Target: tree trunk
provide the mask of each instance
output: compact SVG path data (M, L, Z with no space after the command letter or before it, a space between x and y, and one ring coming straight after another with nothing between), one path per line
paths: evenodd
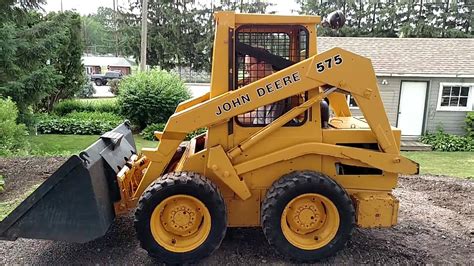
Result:
M447 17L449 12L449 5L450 1L448 0L446 0L444 11L443 21L442 28L442 37L443 39L446 35L447 25L446 26L447 21Z
M371 31L373 36L375 36L374 30L375 28L375 23L376 11L377 3L374 3L373 14L372 20L372 24Z
M464 5L467 9L467 11L468 17L467 15L466 22L463 24L465 25L464 28L466 34L469 34L469 29L473 20L472 10L473 6L473 0L466 0L464 1Z
M418 22L421 18L423 9L423 0L420 0L420 6L419 15Z
M362 0L359 0L359 12L358 23L358 27L357 25L358 30L360 30L362 17L362 12L363 8L362 4Z

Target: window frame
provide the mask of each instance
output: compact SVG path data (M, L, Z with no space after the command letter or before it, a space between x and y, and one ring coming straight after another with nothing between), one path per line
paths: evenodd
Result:
M440 84L438 94L437 108L436 111L471 111L474 109L472 108L474 101L474 83L454 82L440 82ZM458 107L450 106L441 106L442 98L442 93L443 89L445 86L450 87L456 86L463 87L469 87L467 105L466 107L462 107L456 106Z
M310 57L308 51L310 43L309 42L309 30L302 25L292 24L271 25L253 24L243 24L235 29L234 34L234 40L240 40L238 35L240 30L249 28L251 29L254 27L258 28L258 30L254 32L263 33L283 33L288 35L291 44L291 37L290 33L295 30L300 31L304 31L306 36L305 49L304 49L306 57L301 59L301 61L306 59ZM235 124L242 128L263 128L270 124L245 124L238 120L238 116L234 116L233 120ZM299 127L305 125L308 120L308 115L311 109L304 111L304 116L303 120L298 123L294 123L291 121L282 126L284 127ZM229 86L229 90L239 90L238 86L235 84L238 80L239 70L239 63L235 55L234 70L234 85L230 87ZM273 32L270 30L274 28L283 28L288 29L288 32L280 31L282 32ZM308 93L306 90L305 95L305 99L308 100ZM268 27L269 31L265 31ZM299 38L297 42L300 42ZM252 33L252 31L249 32Z

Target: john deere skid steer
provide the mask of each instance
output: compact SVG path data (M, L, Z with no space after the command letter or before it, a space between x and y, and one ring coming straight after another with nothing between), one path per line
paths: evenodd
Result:
M193 262L208 256L220 246L228 227L261 227L269 243L276 251L295 261L314 261L333 255L345 245L356 226L364 228L389 227L397 223L398 201L391 193L396 186L399 173L418 174L418 165L399 154L400 130L390 126L384 109L373 68L369 59L339 48L317 52L316 25L322 22L319 16L290 16L239 14L218 11L215 15L216 27L210 92L180 104L162 132L154 132L159 141L158 147L137 151L127 122L100 137L95 143L77 156L73 156L48 179L0 224L1 239L33 238L59 240L83 243L103 236L117 215L135 212L134 224L141 246L160 261L171 263ZM353 117L348 106L348 97L353 97L364 117ZM207 128L207 133L197 136L189 142L182 142L187 134L199 128ZM338 27L344 22L338 13L324 22L329 26Z

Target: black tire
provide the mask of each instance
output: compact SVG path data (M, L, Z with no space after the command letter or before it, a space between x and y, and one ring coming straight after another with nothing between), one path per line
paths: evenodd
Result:
M103 84L102 80L100 79L95 79L95 81L94 81L97 86L102 86Z
M293 172L282 177L271 186L262 205L262 225L264 233L270 245L282 255L298 262L314 262L333 255L345 246L346 242L350 239L355 225L355 213L352 201L344 189L331 179L323 174L310 171ZM283 233L281 222L282 214L285 208L290 201L298 196L307 193L314 193L322 195L329 199L336 207L339 214L340 223L336 234L329 243L320 248L311 250L305 250L297 247L289 242Z
M175 172L164 175L147 188L140 199L136 210L134 224L135 229L142 248L148 251L149 255L164 263L177 264L195 262L212 254L220 245L225 235L227 227L227 219L225 203L222 196L217 187L206 178L198 174L190 172ZM193 250L187 252L179 253L170 251L161 246L153 237L150 226L150 219L154 210L162 200L177 194L183 194L192 196L198 199L206 206L210 213L211 219L211 228L209 234L202 244Z

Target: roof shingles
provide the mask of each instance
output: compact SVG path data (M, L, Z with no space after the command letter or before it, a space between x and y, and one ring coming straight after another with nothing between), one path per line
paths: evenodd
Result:
M318 37L318 52L320 53L335 47L340 47L368 58L371 59L375 71L377 75L409 75L470 76L474 76L474 39L452 39L418 38L367 38L345 37Z

